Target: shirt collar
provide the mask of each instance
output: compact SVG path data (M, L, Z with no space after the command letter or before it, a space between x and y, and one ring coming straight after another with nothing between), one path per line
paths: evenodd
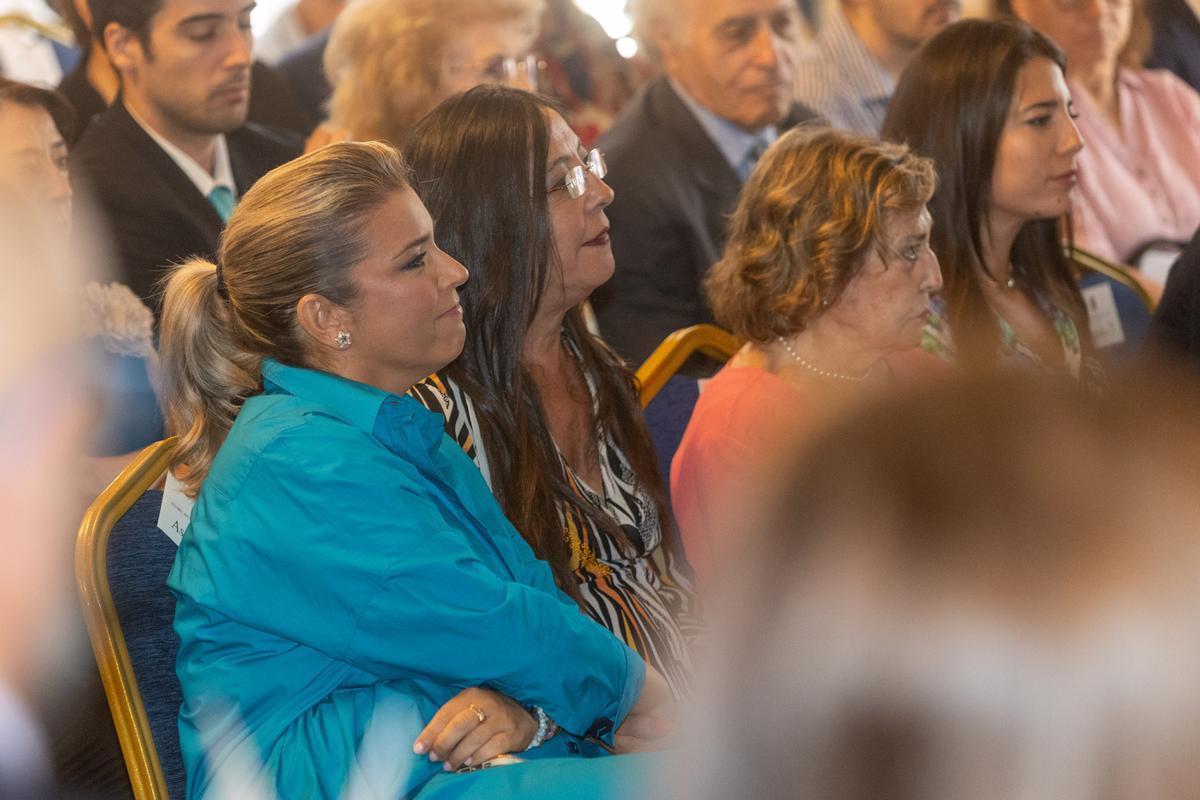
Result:
M324 412L366 432L391 446L398 439L404 439L407 432L414 432L423 446L431 451L439 445L443 434L443 416L430 411L409 396L400 397L376 387L317 370L287 365L267 357L262 364L264 388L268 394L282 391L323 407Z
M232 172L227 143L224 134L218 134L215 141L213 171L211 175L195 160L152 128L127 104L126 109L134 120L168 155L193 183L203 196L207 198L215 187L220 186L228 188L236 199L238 193Z
M859 38L846 18L839 4L834 3L818 37L820 45L840 63L849 86L863 99L864 104L882 101L885 105L895 92L895 80Z
M688 94L679 83L672 78L668 78L671 87L694 115L702 128L735 171L740 171L748 154L757 144L770 145L779 135L776 126L770 125L754 133L747 132L733 123L718 116L703 106Z

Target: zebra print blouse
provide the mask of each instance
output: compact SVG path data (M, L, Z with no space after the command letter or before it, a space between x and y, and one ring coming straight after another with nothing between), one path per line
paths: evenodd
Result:
M641 548L624 547L610 533L594 528L578 510L564 504L559 510L572 552L572 568L587 613L629 645L662 674L678 698L689 694L692 672L690 646L700 633L694 588L673 554L662 546L662 533L656 507L610 435L606 433L600 442L602 496L583 482L560 453L558 458L568 485L582 497L607 510L627 537L642 544ZM408 393L432 411L443 413L446 431L475 462L491 487L491 471L472 400L455 384L444 376L434 375L415 385Z

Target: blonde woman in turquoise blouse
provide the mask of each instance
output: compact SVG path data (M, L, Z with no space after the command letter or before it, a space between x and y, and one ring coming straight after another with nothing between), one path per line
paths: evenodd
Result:
M181 644L177 664L184 699L179 724L190 798L239 796L318 797L497 797L536 789L562 797L598 797L627 787L643 758L600 758L610 744L644 750L670 728L670 695L662 678L613 635L578 611L502 514L476 467L442 431L442 419L403 394L412 384L457 357L466 337L456 289L468 278L465 269L436 246L430 216L408 185L407 169L395 149L376 142L329 146L271 172L243 197L221 241L220 268L198 261L176 268L165 291L162 346L170 428L181 438L173 466L197 500L168 583L178 598L175 625ZM478 765L504 752L527 762L463 775L450 770Z

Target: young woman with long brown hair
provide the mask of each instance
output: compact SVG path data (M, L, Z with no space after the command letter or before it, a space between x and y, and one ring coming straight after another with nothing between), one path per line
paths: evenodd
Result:
M1073 121L1074 111L1065 79L1063 55L1053 43L1027 25L1013 21L967 20L948 27L925 45L903 74L884 121L883 138L904 142L936 163L939 184L929 204L934 223L930 242L943 270L944 288L935 300L924 346L943 357L963 363L990 365L1000 359L1080 376L1090 351L1086 313L1066 252L1061 224L1070 211L1076 157L1084 144Z

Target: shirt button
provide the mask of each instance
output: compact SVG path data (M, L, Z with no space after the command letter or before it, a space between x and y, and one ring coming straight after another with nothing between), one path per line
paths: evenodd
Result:
M568 751L573 755L578 755L580 752L580 748L577 742L573 741L569 741L567 744Z

